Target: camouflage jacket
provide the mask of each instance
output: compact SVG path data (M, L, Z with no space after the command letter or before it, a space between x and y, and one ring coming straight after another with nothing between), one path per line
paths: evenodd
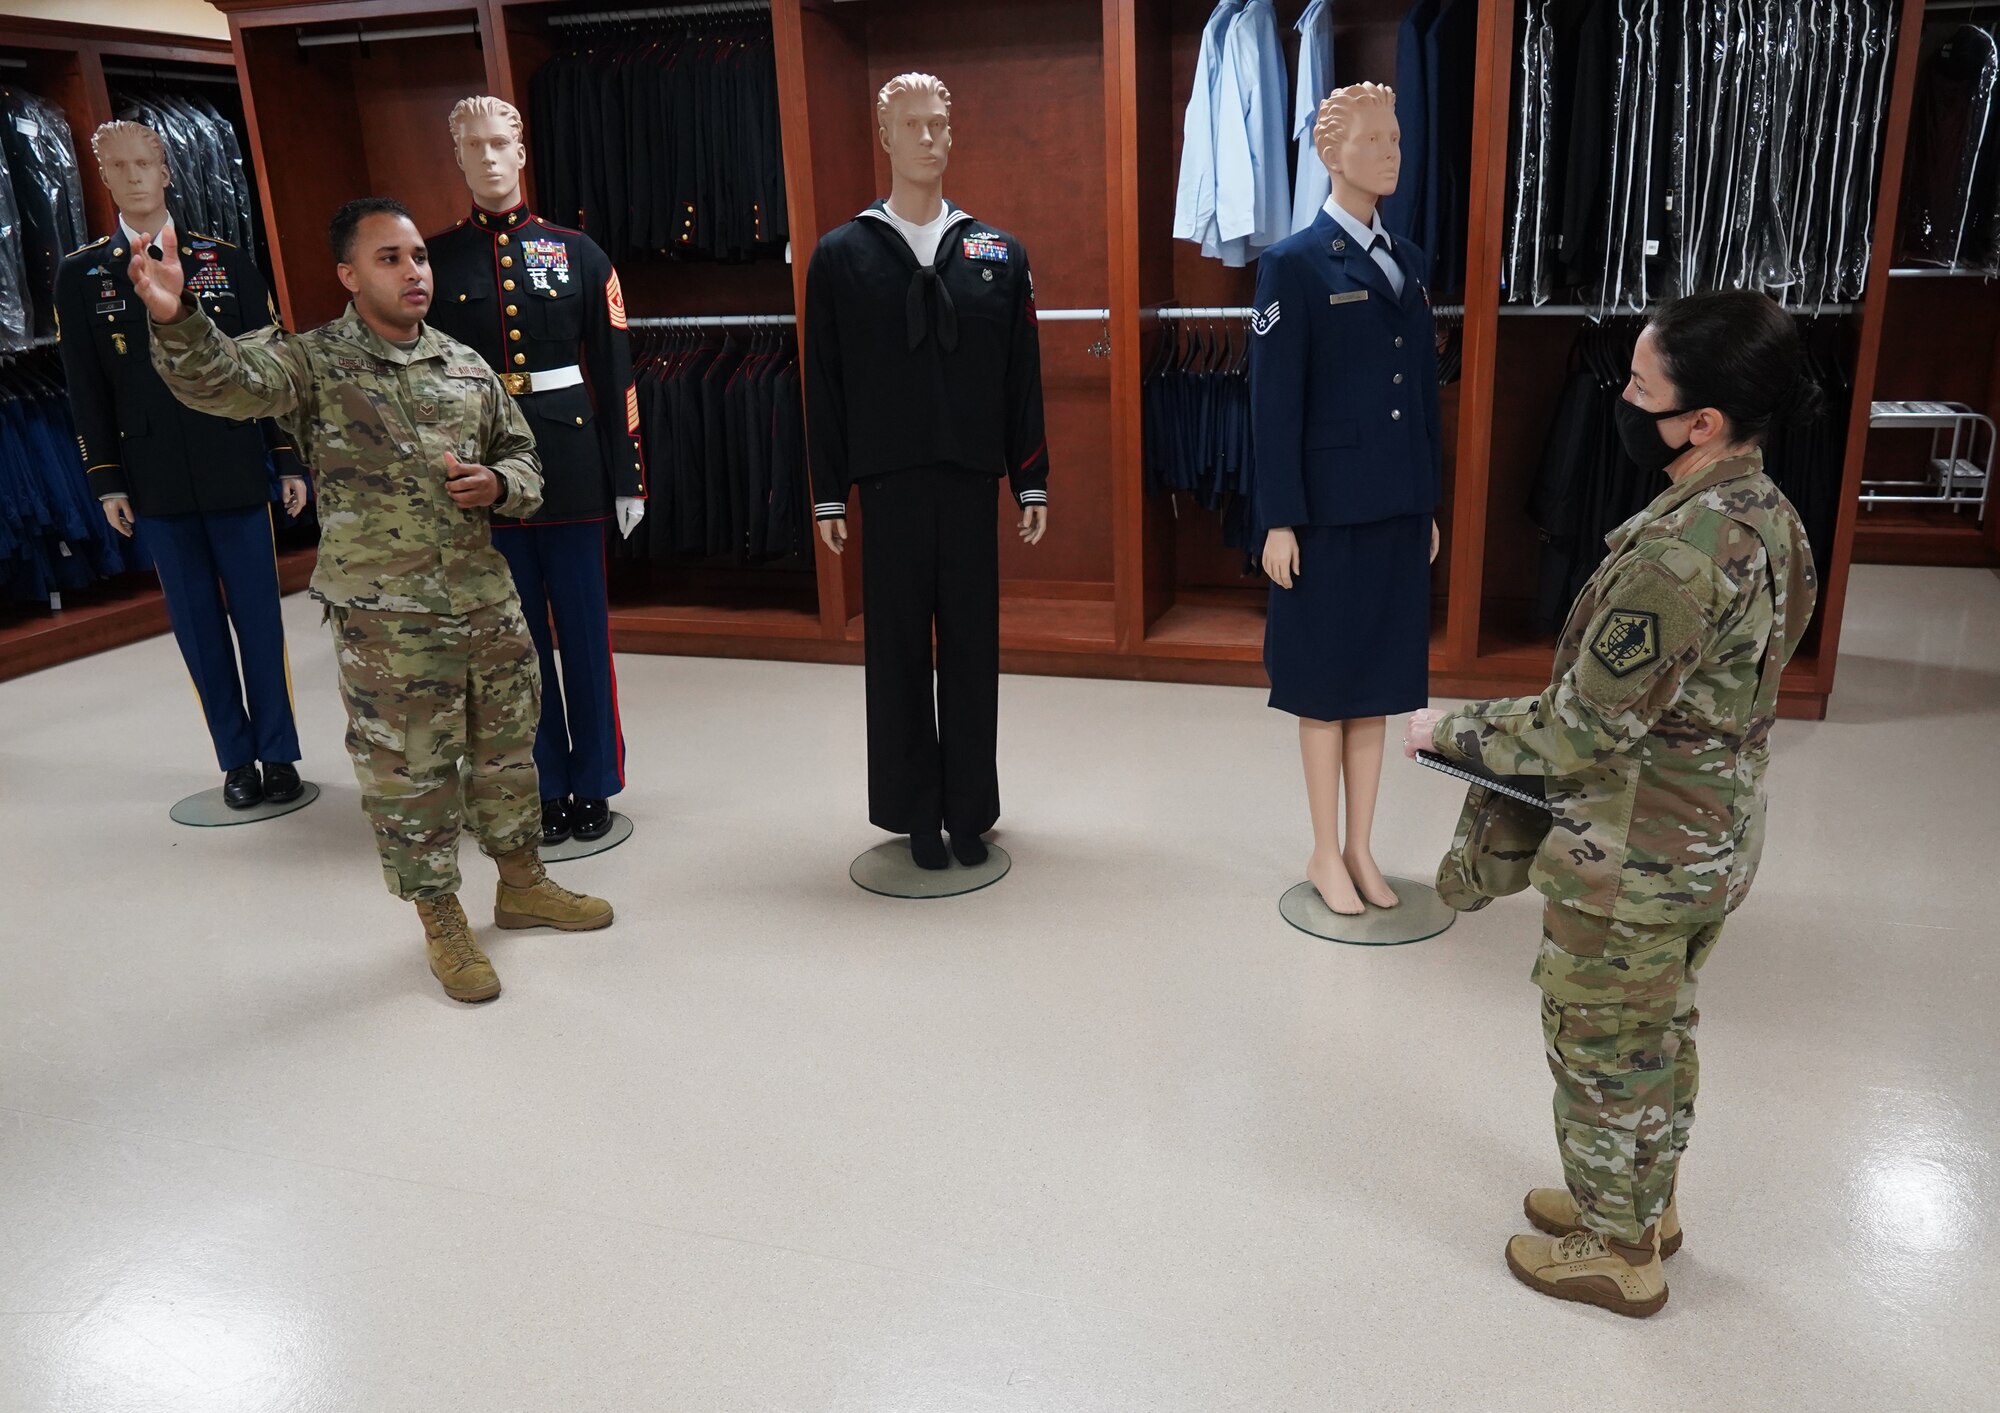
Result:
M1746 895L1761 853L1765 802L1763 782L1781 675L1811 617L1817 591L1811 555L1795 510L1764 474L1761 451L1713 465L1668 489L1608 537L1609 553L1577 599L1558 645L1551 686L1538 696L1471 703L1437 724L1436 750L1499 773L1545 776L1555 820L1532 866L1531 880L1543 894L1585 912L1650 926L1719 919Z
M342 318L302 335L271 327L236 339L221 333L199 308L174 324L152 326L151 359L176 396L197 411L228 417L274 417L291 435L300 456L316 477L322 533L312 592L328 604L405 613L458 614L505 601L516 593L507 564L491 543L489 511L459 508L446 491L445 453L492 468L503 480L503 499L492 509L515 517L531 515L541 503L542 476L533 434L496 375L475 352L424 325L414 350L401 350L369 330L351 305Z

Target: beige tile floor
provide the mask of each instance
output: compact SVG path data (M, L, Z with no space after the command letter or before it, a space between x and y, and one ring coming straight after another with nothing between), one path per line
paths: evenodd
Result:
M1014 874L992 890L945 903L892 903L848 884L848 859L878 839L862 816L861 675L850 669L638 657L621 660L638 838L564 876L615 899L621 921L602 935L492 937L507 994L481 1010L445 1002L425 971L409 912L382 891L344 757L328 641L305 599L287 605L315 807L274 824L205 832L169 824L167 805L215 779L172 645L160 639L0 687L0 1410L39 1413L767 1412L1461 1409L1943 1409L2000 1407L2000 1024L1992 882L2000 862L2000 579L1981 571L1858 570L1832 717L1779 729L1769 862L1704 979L1703 1112L1682 1192L1689 1237L1664 1314L1642 1324L1532 1296L1500 1262L1523 1188L1557 1177L1530 967L1535 907L1518 897L1407 950L1343 949L1291 931L1275 912L1306 851L1291 729L1249 690L1007 678L1002 765ZM1379 852L1393 871L1428 873L1457 804L1444 783L1396 759L1387 783ZM467 857L476 921L486 917L487 866Z

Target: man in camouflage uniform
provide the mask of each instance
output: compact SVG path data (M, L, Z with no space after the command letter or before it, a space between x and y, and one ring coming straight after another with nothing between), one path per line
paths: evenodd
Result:
M457 847L461 818L500 867L494 920L502 928L593 929L612 921L609 904L563 890L547 878L539 859L540 803L532 749L539 716L537 659L507 565L489 541L489 508L526 516L540 503L541 477L533 436L496 376L474 352L424 325L432 289L425 248L406 210L392 200L368 199L343 206L330 230L340 278L355 299L341 319L302 335L272 327L234 340L223 333L184 295L179 255L168 232L160 260L135 250L131 277L153 320L152 360L177 398L199 411L233 418L276 417L319 481L322 538L312 588L335 628L339 674L349 717L347 740L390 890L417 904L434 973L454 1000L489 1000L501 987L458 905Z
M1551 686L1539 696L1483 702L1414 716L1405 748L1432 750L1497 774L1543 776L1555 819L1533 863L1530 879L1544 897L1544 934L1535 966L1548 1060L1556 1081L1555 1122L1567 1189L1535 1189L1525 1201L1528 1218L1550 1237L1514 1237L1507 1254L1516 1275L1539 1290L1632 1314L1652 1314L1667 1298L1658 1262L1681 1244L1673 1181L1692 1123L1697 1084L1695 982L1730 913L1748 891L1763 846L1764 777L1782 673L1811 617L1817 593L1811 555L1795 511L1764 473L1761 450L1702 465L1698 450L1672 486L1608 538L1610 552L1580 595L1559 641Z

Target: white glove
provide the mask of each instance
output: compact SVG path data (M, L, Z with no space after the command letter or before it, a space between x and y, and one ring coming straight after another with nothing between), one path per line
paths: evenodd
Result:
M635 497L617 497L616 502L616 515L621 538L628 538L645 517L646 505L643 500Z

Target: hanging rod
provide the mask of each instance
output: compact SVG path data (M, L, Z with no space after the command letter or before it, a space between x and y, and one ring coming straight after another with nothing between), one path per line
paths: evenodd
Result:
M15 69L28 69L28 60L11 56L0 56L0 68Z
M1092 320L1107 320L1111 312L1107 309L1061 309L1039 310L1035 311L1037 320L1041 322L1080 322Z
M1547 304L1543 305L1503 304L1498 307L1500 315L1585 318L1599 321L1613 319L1641 319L1649 316L1651 309L1637 310L1622 307L1605 311L1593 306ZM1856 306L1846 303L1828 303L1812 306L1780 305L1786 312L1796 317L1815 317L1821 315L1840 315L1853 313Z
M765 314L761 315L705 315L629 318L627 327L636 329L679 328L743 327L796 324L796 316L789 314Z
M630 9L595 11L550 16L549 22L552 27L567 27L609 22L664 20L738 14L766 14L770 8L769 0L716 0L714 2Z
M240 86L240 79L233 73L181 73L163 72L156 69L106 65L103 70L107 77L132 78L164 83L192 82L224 85L234 87Z
M301 49L463 35L477 35L480 27L475 23L453 24L399 29L364 30L358 28L352 32L299 34L296 43Z

